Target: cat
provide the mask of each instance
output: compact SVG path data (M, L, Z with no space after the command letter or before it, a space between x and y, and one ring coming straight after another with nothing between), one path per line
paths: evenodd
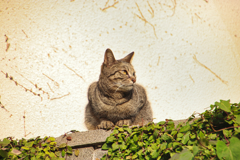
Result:
M136 83L136 74L131 62L134 52L130 53L125 57L119 60L115 60L113 53L109 48L105 52L104 61L101 67L101 71L99 81L93 83L89 86L88 93L88 103L85 109L85 124L88 130L103 129L107 129L112 127L116 125L118 126L129 125L145 125L153 120L152 115L152 110L149 101L148 102L145 89L140 85Z

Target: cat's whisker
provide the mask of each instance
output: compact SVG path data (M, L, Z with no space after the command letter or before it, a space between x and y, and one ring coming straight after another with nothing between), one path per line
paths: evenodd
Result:
M116 93L117 90L122 86L124 85L120 85L115 91L114 93Z
M110 87L115 86L117 87L117 85L122 85L118 83L113 83L115 84L109 85Z
M138 101L136 102L139 102L139 95L136 87L134 83L134 89L135 89L138 96Z

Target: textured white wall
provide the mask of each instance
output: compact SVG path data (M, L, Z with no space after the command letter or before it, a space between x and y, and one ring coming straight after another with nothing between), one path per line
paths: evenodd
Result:
M41 135L57 136L74 129L82 131L86 129L84 125L84 109L87 102L87 90L89 85L98 79L101 65L106 48L111 48L117 59L123 57L130 52L135 51L133 62L137 75L137 82L146 87L154 113L155 122L166 119L181 119L186 118L194 112L202 112L211 104L220 99L231 99L231 102L239 102L240 92L239 80L240 76L240 2L236 0L181 0L156 0L146 1L142 0L134 1L121 0L117 1L110 0L92 1L75 0L35 1L1 0L0 5L0 92L2 106L0 110L0 138L11 136L18 138L25 137L29 138Z

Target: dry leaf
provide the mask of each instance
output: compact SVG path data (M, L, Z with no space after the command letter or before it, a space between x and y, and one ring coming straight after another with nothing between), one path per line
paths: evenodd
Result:
M74 152L76 157L80 156L79 155L79 152L81 152L77 149L76 148L75 152Z

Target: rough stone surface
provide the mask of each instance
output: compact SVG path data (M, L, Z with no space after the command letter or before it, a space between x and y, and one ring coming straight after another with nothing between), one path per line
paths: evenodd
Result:
M73 149L73 153L72 156L69 156L65 159L70 160L92 160L93 158L94 148L92 147L87 147L83 148L79 148L78 151L79 149L79 155L77 156L74 154L75 150L77 150L77 149Z
M73 147L79 146L77 147L86 146L95 145L104 143L107 137L110 136L111 132L112 131L98 130L90 130L92 131L81 132L77 132L60 136L61 137L56 138L57 145L59 145L63 143L68 143L66 144L70 146ZM67 137L71 136L71 141L67 141Z
M103 150L100 148L98 149L96 149L93 154L93 160L97 160L103 157L107 152L108 151Z

